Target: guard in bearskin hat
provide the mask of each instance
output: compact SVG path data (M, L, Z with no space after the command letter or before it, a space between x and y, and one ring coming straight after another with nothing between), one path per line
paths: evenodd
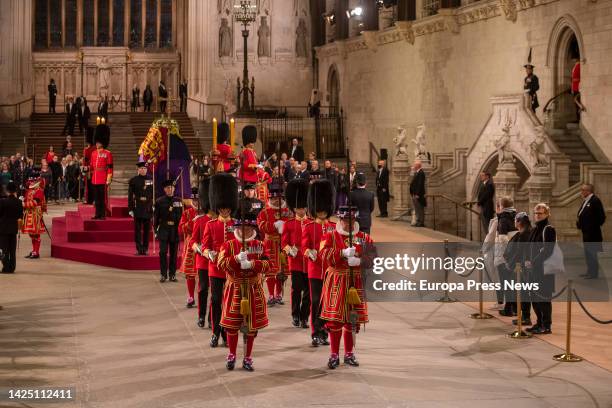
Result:
M254 371L252 353L254 340L259 330L267 326L269 322L262 283L262 276L266 275L271 266L264 243L257 239L257 224L255 212L251 211L242 214L234 230L232 239L224 243L219 253L218 267L227 275L227 282L223 296L223 312L220 324L226 329L229 349L226 364L227 370L233 370L235 365L239 331L243 333L245 348L242 366L246 371Z
M107 149L110 139L110 128L107 126L104 118L98 118L98 124L95 131L94 139L96 150L92 152L90 168L91 174L91 181L93 189L95 206L95 215L92 219L105 219L108 206L108 187L112 183L113 169L113 157L111 152Z
M183 208L183 204L180 198L174 196L174 180L167 180L162 183L164 195L156 200L154 212L154 222L155 236L159 241L160 273L160 283L169 280L176 283L176 274L177 254L180 238L178 226L182 216Z
M271 184L269 192L269 197L267 205L265 209L258 214L257 221L260 232L264 238L263 242L270 257L270 267L266 274L266 282L268 289L268 305L272 306L275 304L284 304L282 296L283 284L286 279L284 273L284 266L286 266L286 259L285 255L281 250L281 236L284 224L292 215L288 208L286 208L283 195L282 185L278 184Z
M330 336L331 348L331 354L328 363L329 369L335 369L339 364L339 350L340 340L344 337L344 363L353 366L359 365L353 351L356 335L359 331L360 324L368 323L368 314L361 272L361 268L369 266L373 257L374 246L370 236L359 229L359 224L355 221L357 214L357 207L340 206L337 215L339 221L335 230L324 235L320 256L328 266L325 277L321 299L321 319L327 321L326 326Z
M194 220L198 214L197 205L197 193L190 198L183 199L183 211L181 219L179 223L179 232L183 238L183 245L181 263L179 271L185 275L188 295L186 306L188 308L193 308L195 305L195 287L197 274L195 254L193 247L193 240Z
M36 167L32 169L26 185L26 190L23 201L24 214L21 232L30 236L32 243L32 251L25 257L31 259L38 259L40 256L40 247L41 241L40 234L46 232L46 230L43 218L43 214L47 212L47 207L44 190L45 190L45 181L40 175L40 168Z
M225 242L233 238L234 224L232 213L236 210L238 203L238 184L236 178L228 173L220 173L213 176L210 181L209 196L211 209L218 215L216 219L209 221L204 230L204 235L200 244L203 255L208 259L208 273L211 289L211 316L213 333L210 342L210 347L217 347L220 337L227 343L226 335L220 324L221 319L223 288L226 281L226 272L218 266L218 256L222 246Z
M198 316L197 325L201 328L205 328L208 302L209 280L209 258L205 256L203 248L204 234L207 224L211 221L217 219L217 214L211 210L209 195L210 177L204 177L199 184L198 195L199 203L198 214L194 219L192 238L192 248L195 254L195 267L197 271L198 279L197 293L198 297L197 305L198 307ZM211 318L209 312L208 317L210 327Z
M151 232L151 220L153 213L153 180L147 176L147 166L145 162L139 162L136 164L138 174L129 180L128 191L128 207L129 215L134 219L135 241L137 251L136 255L147 255L149 244L149 236Z
M295 215L285 222L281 239L281 245L288 258L288 268L291 273L291 302L292 322L293 326L297 327L308 328L308 318L310 314L310 294L306 262L302 248L302 232L304 225L313 220L307 216L307 199L309 182L302 179L294 179L287 184L285 192L285 198L286 204Z
M258 163L257 154L254 149L257 138L257 127L249 125L244 128L242 132L243 149L240 156L240 163L241 163L239 179L243 182L257 184L258 180L257 175Z
M322 238L327 233L335 230L336 224L328 220L333 214L335 203L335 191L331 183L325 179L320 179L312 182L309 187L307 203L309 215L313 218L313 221L307 222L302 231L302 250L306 260L306 265L310 288L311 320L311 334L313 346L328 345L327 334L324 328L324 323L320 318L321 295L323 284L323 276L328 265L319 254Z
M229 125L225 122L221 122L217 124L217 144L216 148L212 153L212 163L215 173L222 172L226 172L230 171L234 159L232 149L233 147L229 145L230 129Z

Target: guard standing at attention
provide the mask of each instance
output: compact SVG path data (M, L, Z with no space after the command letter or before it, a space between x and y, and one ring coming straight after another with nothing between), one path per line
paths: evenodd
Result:
M182 215L183 206L182 201L179 197L174 197L174 180L167 180L162 183L165 195L156 200L154 215L154 225L156 238L159 239L160 273L160 282L164 282L168 279L173 282L177 282L176 275L177 253L179 242L179 233L178 229L180 220Z
M145 162L137 162L138 174L130 179L128 190L128 208L130 216L134 218L135 242L137 250L136 255L147 255L149 244L149 235L151 231L151 218L153 214L153 181L147 175L147 168Z

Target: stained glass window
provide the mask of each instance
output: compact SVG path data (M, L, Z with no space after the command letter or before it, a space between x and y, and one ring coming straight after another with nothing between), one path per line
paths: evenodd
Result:
M49 1L50 37L50 47L62 47L62 19L61 0L51 0Z
M160 30L160 48L172 48L172 0L161 0Z
M132 48L137 48L141 47L142 33L142 0L131 0L130 9L130 33L129 46Z
M157 0L146 0L146 15L145 38L145 47L157 47Z
M77 0L65 0L65 22L64 47L76 47L77 29Z
M98 17L97 36L97 46L106 46L110 45L109 26L109 0L98 0L98 12L97 19Z
M48 28L47 24L48 10L48 4L47 0L36 0L35 7L35 47L40 48L47 48L47 40Z
M125 26L124 22L125 10L125 0L113 0L113 46L120 46L124 45L124 30Z
M83 46L94 46L94 0L83 0Z

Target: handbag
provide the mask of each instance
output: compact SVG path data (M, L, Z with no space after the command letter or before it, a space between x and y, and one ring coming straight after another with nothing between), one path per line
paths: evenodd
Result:
M557 241L555 241L554 247L552 255L543 262L543 275L550 275L563 274L565 271L563 254L559 245ZM545 231L549 226L547 225L543 230L542 235L543 243L545 243Z

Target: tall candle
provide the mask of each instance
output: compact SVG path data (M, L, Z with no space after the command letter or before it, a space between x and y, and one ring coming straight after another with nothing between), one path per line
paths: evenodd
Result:
M230 143L231 151L233 152L235 140L235 121L232 117L232 119L230 119Z
M213 150L215 150L217 146L217 119L215 118L213 118L212 125L213 127L212 132L213 130L212 142Z

